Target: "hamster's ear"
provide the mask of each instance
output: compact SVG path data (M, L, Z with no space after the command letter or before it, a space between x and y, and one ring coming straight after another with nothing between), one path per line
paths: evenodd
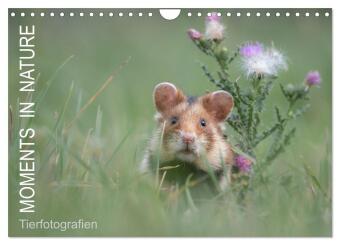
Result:
M157 111L161 113L167 111L167 110L172 108L185 100L185 98L184 94L180 90L176 88L176 86L172 84L167 82L163 82L155 86L153 94L155 106L156 106Z
M234 105L233 98L228 92L221 90L220 90L208 94L202 97L202 102L203 106L207 111L209 113L219 122L220 122L226 119L230 113Z

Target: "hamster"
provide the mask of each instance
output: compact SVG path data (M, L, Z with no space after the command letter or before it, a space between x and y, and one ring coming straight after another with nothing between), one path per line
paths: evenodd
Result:
M165 81L155 86L153 94L153 99L157 112L155 116L158 125L151 139L143 160L140 165L140 170L143 172L151 170L151 161L157 159L161 168L166 163L174 161L192 165L199 170L206 172L212 170L215 172L222 172L225 168L224 164L231 166L233 164L234 154L229 143L226 140L223 134L223 130L224 122L232 110L234 105L233 98L228 92L220 90L198 97L188 97L179 89L174 85ZM228 180L227 175L220 179L220 185L223 190L227 184Z

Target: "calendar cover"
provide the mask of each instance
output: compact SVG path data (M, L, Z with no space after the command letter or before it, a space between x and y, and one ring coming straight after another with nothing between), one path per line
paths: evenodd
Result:
M8 9L9 30L8 127L9 161L8 165L9 195L9 236L40 237L71 236L96 237L332 237L332 9L326 9L26 9Z

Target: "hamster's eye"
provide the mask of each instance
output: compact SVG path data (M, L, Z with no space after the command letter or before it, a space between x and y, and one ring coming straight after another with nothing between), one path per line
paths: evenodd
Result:
M170 121L171 125L175 125L178 121L178 117L174 116L170 118Z
M207 124L205 120L203 119L200 120L200 124L202 127L206 127Z

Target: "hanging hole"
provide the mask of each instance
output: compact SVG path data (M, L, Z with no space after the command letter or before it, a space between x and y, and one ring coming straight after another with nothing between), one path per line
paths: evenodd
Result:
M160 9L160 14L164 19L169 20L173 20L177 18L180 14L181 9Z

